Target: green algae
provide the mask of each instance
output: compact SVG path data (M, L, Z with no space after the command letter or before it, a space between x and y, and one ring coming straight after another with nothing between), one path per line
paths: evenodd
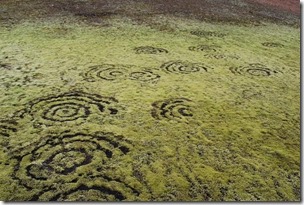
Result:
M159 23L159 27L139 25L125 18L112 18L107 20L108 26L92 26L69 19L50 19L46 21L24 22L9 28L0 26L0 64L9 65L10 70L0 67L1 119L16 119L18 132L10 133L9 138L1 137L0 143L4 145L0 155L0 199L6 201L40 200L47 201L52 199L71 200L188 201L300 201L300 95L299 48L300 34L299 29L286 26L264 23L259 26L245 26L213 24L160 16L152 20ZM76 168L83 175L76 177L74 172L69 175L59 176L51 174L49 181L33 179L23 169L29 164L42 163L43 159L32 160L33 151L46 137L55 137L68 130L73 132L92 133L100 131L123 137L132 145L128 154L104 161L106 169L99 171L98 158L94 158L91 167L86 165ZM100 114L95 110L82 120L44 123L39 116L49 105L42 100L42 105L36 113L28 107L33 100L72 92L81 92L116 98L118 115ZM85 80L84 75L93 65L114 65L115 70L124 65L125 73L122 79L114 81L97 78L92 82ZM153 104L181 98L188 99L187 105L192 115L180 118L180 111L167 110L164 115L156 111L158 118L152 117ZM170 61L187 64L186 71L193 69L191 65L202 64L208 68L207 72L201 69L197 72L179 73L178 68L161 66ZM169 53L147 54L136 54L134 47L149 46L166 49ZM156 81L129 78L130 73L148 71L161 77ZM189 46L217 46L215 51L190 51ZM254 75L247 71L251 64L259 64L258 70L265 70ZM62 102L80 103L79 97L69 99L63 98ZM279 43L283 47L264 47L265 42ZM115 190L123 195L115 194L101 195L106 190ZM205 35L193 35L193 31L199 31ZM36 177L40 170L32 171ZM213 58L214 54L220 55L219 59ZM228 57L236 54L237 59ZM184 102L179 105L184 109Z

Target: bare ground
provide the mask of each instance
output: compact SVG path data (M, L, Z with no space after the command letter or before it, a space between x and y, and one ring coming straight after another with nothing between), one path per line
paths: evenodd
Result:
M138 22L145 22L148 17L159 15L170 15L207 21L237 24L258 24L262 21L269 21L274 23L299 26L300 18L300 6L299 1L293 0L273 0L269 1L261 0L229 0L225 1L221 0L190 0L186 2L181 0L169 0L165 1L161 0L108 0L88 0L82 1L68 0L64 1L58 0L54 1L40 0L14 1L10 0L2 0L0 10L0 21L5 22L14 22L26 19L30 19L50 17L54 16L71 15L79 16L88 22L95 22L116 15L126 16Z

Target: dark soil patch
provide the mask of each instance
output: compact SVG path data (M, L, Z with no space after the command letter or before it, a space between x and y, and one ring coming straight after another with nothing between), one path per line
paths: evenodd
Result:
M286 11L295 14L300 15L301 11L300 5L300 1L296 0L249 0L252 2L256 2L262 5L268 5L281 10L284 11Z
M95 0L79 1L71 0L61 1L57 0L55 1L37 0L16 2L11 0L5 0L1 1L2 8L0 14L0 22L7 22L9 18L11 22L27 19L32 19L56 16L74 15L83 18L89 22L102 22L106 19L117 15L126 16L140 23L152 23L148 20L150 16L164 15L168 15L202 20L207 21L212 21L237 24L259 24L260 21L269 21L281 24L295 25L299 26L300 18L300 5L298 1L292 0L285 1L281 0L277 1L273 0L269 1L261 0L228 0L224 2L221 0L190 0L186 2L181 0L169 0L165 1L159 0L117 0L113 1L103 0Z

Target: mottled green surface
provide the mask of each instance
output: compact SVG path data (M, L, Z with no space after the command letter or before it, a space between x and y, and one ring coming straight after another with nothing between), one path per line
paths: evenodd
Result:
M288 201L300 201L300 51L300 32L298 28L265 23L258 26L244 26L212 24L161 16L150 20L157 22L158 28L140 25L123 18L111 18L102 26L87 25L68 18L51 19L40 21L22 22L13 26L0 25L0 107L1 113L0 128L2 148L0 154L0 199L5 201L26 200L68 200L187 201ZM109 80L104 80L101 69L110 68L117 71ZM138 50L133 50L144 45L162 49L156 50ZM165 69L172 60L176 65ZM98 103L106 107L102 111ZM106 150L112 151L111 157Z

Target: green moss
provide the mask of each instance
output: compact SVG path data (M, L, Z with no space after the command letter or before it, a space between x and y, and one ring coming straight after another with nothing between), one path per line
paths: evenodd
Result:
M1 120L17 118L16 132L8 131L9 137L1 137L0 143L7 147L0 152L0 199L5 201L18 200L86 200L129 200L210 201L257 201L300 201L300 144L299 113L300 105L299 90L300 34L299 29L266 23L261 26L248 27L206 23L167 17L152 18L161 28L138 25L128 19L114 18L108 20L109 27L99 27L78 23L70 19L60 19L21 23L9 28L0 27L0 64L5 66L0 66ZM122 143L126 142L130 148L125 156L120 150L113 151L111 159L98 152L90 163L78 167L74 173L66 175L53 173L63 171L65 160L59 161L64 155L56 155L50 164L45 160L47 152L51 157L54 147L50 142L67 130L74 133L111 133L110 139ZM94 80L85 79L86 73L95 65L106 66L119 70L120 80L107 80L97 77L103 75L103 70L93 71ZM84 147L94 154L94 138L80 144L63 140L63 149ZM149 46L166 49L169 53L145 54L136 54L134 47ZM102 95L105 109L99 111L94 97L58 95L66 93L80 93ZM58 98L60 103L75 103L66 110L62 109L55 118L57 103L41 97L50 96ZM36 178L48 176L38 169L52 173L46 182L40 179L31 179L31 175L23 170L30 164L36 164L32 171ZM73 116L75 112L83 117L71 121L54 122L57 118ZM42 158L35 150L43 142L48 145ZM72 167L85 161L81 153L78 160L67 162L66 166ZM265 42L276 43L274 47L262 46ZM111 150L113 145L100 142L104 146ZM203 45L203 49L189 50L189 47L198 47ZM111 114L111 109L118 109L118 114ZM187 69L177 71L182 64ZM160 103L167 111L162 113ZM151 72L158 77L151 79ZM74 107L83 106L78 112ZM111 101L108 97L115 98L117 102ZM203 50L209 46L216 49ZM90 114L85 113L86 108L90 110ZM48 115L52 120L42 118ZM34 103L37 98L41 104ZM77 171L83 175L76 176ZM106 98L109 104L104 104Z

